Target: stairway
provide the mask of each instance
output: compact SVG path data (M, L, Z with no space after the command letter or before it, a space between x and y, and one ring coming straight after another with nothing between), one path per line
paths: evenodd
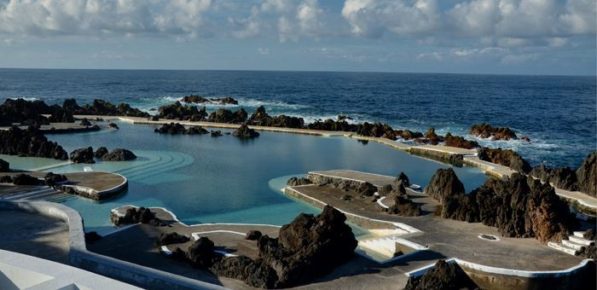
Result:
M20 191L7 194L0 195L0 200L16 201L17 200L36 200L45 199L51 197L55 195L60 194L60 192L52 188L47 186L38 187L28 190Z
M576 231L568 237L568 240L563 240L559 243L555 242L548 242L548 246L552 248L566 253L572 255L577 255L587 246L593 245L595 241L585 238L585 231Z

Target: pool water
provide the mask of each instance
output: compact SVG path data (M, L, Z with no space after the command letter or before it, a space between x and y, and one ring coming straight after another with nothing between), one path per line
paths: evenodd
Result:
M138 156L138 160L127 162L99 162L95 164L65 164L60 161L51 161L47 159L0 156L10 162L12 168L29 169L41 169L58 173L88 170L116 172L129 178L129 190L107 201L97 202L74 196L59 201L81 212L87 229L103 232L112 228L109 219L110 209L126 204L164 207L175 213L180 220L188 224L216 222L286 224L300 212L317 213L317 209L284 196L281 190L290 176L301 175L313 170L350 169L395 176L402 170L409 176L411 182L424 186L438 168L445 168L449 165L417 157L374 142L365 145L345 137L324 137L279 133L262 132L258 139L243 141L228 135L217 138L206 135L160 135L153 132L154 127L149 125L133 125L121 122L118 130L106 130L98 132L58 135L48 135L49 139L56 141L68 151L87 146L130 149ZM484 183L486 177L480 170L471 167L454 167L455 171L468 191Z

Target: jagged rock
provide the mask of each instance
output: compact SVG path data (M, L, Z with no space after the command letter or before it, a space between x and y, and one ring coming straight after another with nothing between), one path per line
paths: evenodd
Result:
M206 98L201 96L195 95L190 95L182 98L182 101L186 103L208 103L225 105L226 104L230 104L237 105L238 101L231 97L213 98Z
M80 125L83 126L87 126L85 127L92 126L91 122L86 118L84 118L80 121Z
M485 122L480 124L476 124L471 127L469 132L473 135L479 137L483 138L487 138L491 137L494 140L504 140L517 139L517 135L512 129L505 127L493 127Z
M72 114L77 115L97 115L120 116L143 117L149 117L149 114L138 109L134 108L127 104L123 103L116 105L106 101L98 99L93 100L92 104L87 104L82 107L78 105L75 99L68 99L64 101L62 108L66 111Z
M67 178L65 175L57 174L55 174L51 172L50 172L46 174L44 178L45 184L49 186L53 186L57 184L63 183L69 180Z
M426 290L430 289L445 290L467 290L480 289L455 262L449 263L444 260L439 260L434 267L429 270L422 276L417 278L410 277L404 290Z
M293 117L282 115L272 117L267 114L265 109L262 105L256 109L256 110L251 116L248 120L247 123L251 125L262 126L276 127L289 128L304 128L304 119L297 117Z
M254 130L250 128L245 124L242 124L239 128L233 131L232 135L239 138L244 139L250 139L258 137L260 134Z
M108 124L108 127L114 129L119 130L119 126L115 123L112 123L112 122Z
M12 178L12 183L15 185L43 185L44 183L43 181L37 178L27 174L18 174Z
M394 204L387 209L388 213L395 214L403 216L420 216L422 213L420 204L415 203L403 195L396 195L394 198Z
M207 121L211 122L224 123L228 123L239 124L244 123L247 119L248 115L246 111L242 108L234 112L222 108L215 111L210 114Z
M344 120L335 121L331 119L327 119L324 121L318 120L312 123L307 125L308 130L309 129L327 131L336 131L353 132L357 132L357 125L351 124Z
M38 130L30 126L27 130L22 130L17 127L12 127L7 130L0 130L0 154L15 155L31 157L39 157L52 158L62 160L68 159L68 155L61 146L54 142L48 141L46 137Z
M190 240L190 238L184 235L179 234L175 232L172 232L168 233L162 233L159 238L158 240L158 244L161 245L168 245L173 244L184 243Z
M114 213L111 214L111 219L114 225L118 226L130 224L140 223L157 225L161 225L162 223L149 208L140 207L138 208L132 207L127 209L124 216L119 216Z
M394 181L395 186L399 181L403 186L408 187L411 185L409 179L406 174L405 174L402 172L401 171Z
M287 185L290 186L295 186L312 184L311 180L310 180L307 178L292 177L287 181Z
M368 182L364 182L362 183L361 183L357 190L358 193L363 196L373 196L376 191L377 193L377 187L372 184Z
M256 230L250 230L250 231L246 233L245 239L250 240L259 240L261 238L262 234L260 231Z
M214 244L209 238L205 237L201 237L188 248L187 257L191 263L197 266L208 267L212 266L215 257L214 248Z
M213 129L210 133L211 137L219 137L223 136L222 132L219 130L217 130L213 131Z
M210 133L206 129L200 126L192 126L187 129L187 133L186 134L192 135L196 135L201 134L201 135Z
M468 194L460 194L449 196L443 201L442 217L472 222L481 222L486 225L497 227L502 236L513 237L536 237L540 242L558 241L567 236L576 222L568 207L567 203L559 198L552 187L530 177L516 173L506 180L488 179L484 185Z
M86 163L90 164L95 163L94 158L94 154L93 149L92 147L89 147L85 148L80 148L75 150L70 153L70 158L72 162L77 163Z
M6 172L10 171L10 166L9 162L8 162L4 160L0 159L0 172Z
M433 144L431 145L436 145L440 142L443 141L443 138L435 133L435 129L433 128L429 128L427 132L426 132L424 136L428 141L428 143Z
M107 148L102 146L97 149L94 154L94 157L100 159L109 152Z
M597 196L597 150L587 156L580 166L576 171L576 174L578 182L578 187L580 191L588 194L593 196Z
M385 184L387 185L383 185L382 187L378 189L378 193L381 195L387 195L391 193L394 189L394 187L390 184Z
M18 123L26 125L32 125L36 127L43 124L48 124L48 119L41 115L44 114L50 114L52 109L42 101L28 101L20 98L18 99L6 99L4 103L0 107L0 126L9 126L14 123Z
M118 149L114 149L109 153L103 155L102 158L103 161L128 161L135 160L137 157L134 153L129 150L120 148L116 148Z
M477 147L480 145L475 141L473 141L467 140L460 136L454 136L449 133L447 133L444 139L444 144L447 146L461 148L468 149L472 149Z
M447 197L455 195L460 195L465 193L464 186L457 176L452 168L448 168L446 169L438 169L431 179L428 185L424 189L425 193L442 203L445 199Z
M525 160L517 153L509 149L503 149L499 148L495 149L483 147L478 149L478 157L483 160L502 165L509 167L515 170L520 172L527 173L531 170L529 163Z
M199 109L195 106L188 106L184 105L179 102L169 105L162 106L158 109L158 113L157 117L162 118L169 119L173 119L195 121L203 121L207 117L207 113L205 107Z
M62 122L67 123L72 123L75 121L72 112L67 111L62 108L58 106L54 107L53 108L50 117L48 117L48 121L54 123Z
M545 182L553 184L555 187L564 189L574 191L578 190L578 186L576 173L572 169L568 167L560 168L549 168L542 164L542 165L533 168L528 174L539 179Z

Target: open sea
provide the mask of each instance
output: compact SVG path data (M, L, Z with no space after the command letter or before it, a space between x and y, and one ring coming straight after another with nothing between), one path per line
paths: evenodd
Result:
M423 131L432 126L441 134L449 132L465 135L472 124L482 122L511 127L522 136L528 136L533 142L479 140L484 146L514 148L534 165L544 162L550 165L577 167L585 156L596 148L596 77L516 76L366 73L304 72L71 70L0 69L0 100L19 97L43 100L50 104L61 103L66 98L76 98L80 104L99 98L115 103L124 102L148 111L190 94L212 97L232 96L241 102L238 106L225 106L232 109L243 106L250 114L257 106L264 105L270 114L284 114L303 117L308 121L345 114L351 116L355 122L368 121L386 122L395 127ZM321 137L263 132L259 138L247 142L228 136L213 139L209 136L166 136L153 133L153 127L148 125L132 125L121 122L119 131L107 130L96 132L47 136L63 145L67 151L87 146L130 149L140 157L132 162L100 162L91 165L65 164L52 160L1 155L14 169L37 169L56 172L82 171L86 167L92 170L117 172L126 176L130 182L128 192L107 201L97 202L73 196L56 200L77 209L84 218L87 230L110 231L109 210L119 205L160 206L170 209L183 221L189 223L220 222L239 222L285 224L300 212L318 212L313 208L286 197L280 191L289 177L304 174L312 170L338 169L342 168L391 175L404 171L414 183L424 186L435 171L450 165L416 157L377 143L362 144L354 140L340 137ZM487 177L476 168L463 167L454 169L468 192L482 184Z

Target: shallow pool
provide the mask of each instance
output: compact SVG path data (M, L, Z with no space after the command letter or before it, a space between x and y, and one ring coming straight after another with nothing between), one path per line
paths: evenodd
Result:
M436 170L449 165L416 157L374 142L364 145L354 140L342 137L322 137L281 133L262 132L258 139L243 141L228 135L216 138L206 135L160 135L153 132L154 126L119 123L120 130L63 135L48 135L49 139L59 142L67 151L86 146L130 149L140 157L132 162L99 162L95 164L69 164L43 159L0 156L9 161L14 168L29 169L35 168L55 172L83 171L86 166L93 170L117 172L129 178L129 191L107 201L97 202L75 197L60 201L80 212L88 229L104 231L110 227L109 210L122 204L132 204L140 206L160 206L170 209L185 223L227 222L284 224L289 222L300 212L317 213L316 209L286 197L280 191L289 175L300 175L312 170L351 169L389 175L396 175L403 170L414 183L424 186ZM484 182L486 176L475 167L454 168L468 191Z

